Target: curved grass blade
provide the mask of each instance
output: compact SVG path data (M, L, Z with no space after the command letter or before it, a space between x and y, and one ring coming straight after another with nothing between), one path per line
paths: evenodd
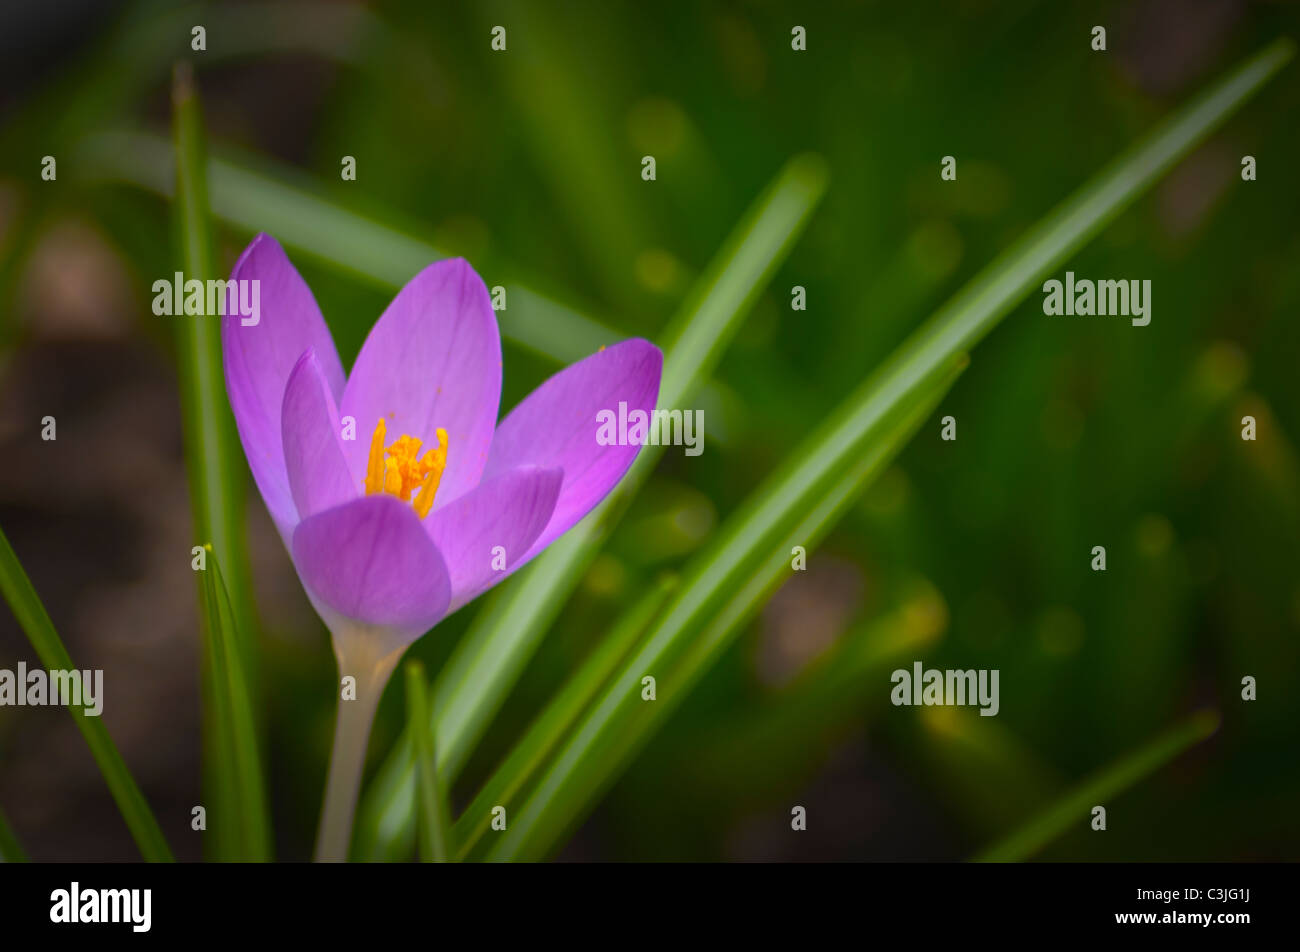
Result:
M867 449L835 471L836 481L816 492L798 493L788 480L771 477L742 507L747 516L730 519L723 535L689 565L680 590L652 626L639 650L628 660L576 728L486 858L490 860L536 860L546 857L579 821L725 649L746 622L791 571L790 551L796 545L812 548L928 418L968 362L960 354L943 374L916 397L907 411L889 415L887 431ZM640 700L640 679L649 673L657 678L658 699L650 705ZM818 466L826 460L825 447L809 462Z
M206 546L206 569L201 572L201 600L206 620L204 645L206 658L205 699L210 705L209 737L218 747L213 760L220 766L216 779L223 789L217 806L227 812L214 811L215 826L229 829L226 840L234 844L230 859L260 863L272 859L269 816L250 691L237 647L236 622L218 558L211 546Z
M156 820L99 716L88 716L81 706L70 706L69 710L88 745L117 805L145 860L153 862L171 862L173 856ZM44 666L50 670L74 670L74 666L45 609L3 532L0 530L0 589Z
M914 333L789 459L728 523L714 544L694 562L684 585L624 674L629 680L649 671L673 671L676 653L682 684L660 677L661 692L669 701L640 706L630 680L606 693L563 750L489 859L531 858L548 854L559 835L580 817L660 716L724 646L733 626L779 577L754 568L755 553L776 553L783 563L786 555L776 546L790 528L810 530L822 524L808 519L832 520L843 502L834 498L847 483L841 474L869 455L883 457L923 400L953 371L955 361L1016 305L1042 277L1080 247L1235 110L1291 59L1295 45L1284 38L1267 47L1179 110L1026 233ZM718 608L728 592L740 593Z
M528 731L492 775L456 823L459 856L464 860L489 829L492 806L509 804L518 796L602 687L606 684L678 584L677 576L667 575L658 581L633 607L623 614L608 635L602 638L573 676L547 705Z
M16 863L27 862L28 858L12 829L4 813L0 810L0 863Z
M443 669L435 685L434 704L441 771L453 779L598 552L623 511L654 468L663 447L644 446L631 469L606 500L531 565L500 596L492 612L478 617ZM681 408L707 380L747 312L795 242L824 193L828 179L823 160L813 154L792 158L746 213L696 285L666 335L665 364L658 407ZM412 812L409 744L401 741L389 756L363 802L358 821L369 859L400 855L409 834Z
M406 679L408 718L408 730L413 739L415 770L417 777L418 831L419 856L422 862L447 862L453 853L450 818L445 795L436 770L424 668L420 662L412 660L406 664Z
M447 252L395 228L321 198L312 187L296 184L297 176L277 171L261 171L215 156L206 164L212 211L218 219L245 233L270 232L284 245L383 289L399 288L432 261L448 257ZM577 361L622 336L591 318L555 302L516 283L506 281L509 309L498 314L502 336L564 365ZM87 165L89 182L122 182L166 197L174 197L175 190L169 176L174 151L165 139L149 133L120 131L97 134L80 143L79 160Z
M1194 714L1185 721L1096 775L997 844L975 857L974 862L1017 862L1030 857L1063 833L1088 821L1090 809L1095 805L1114 798L1217 730L1221 722L1218 711L1203 710Z

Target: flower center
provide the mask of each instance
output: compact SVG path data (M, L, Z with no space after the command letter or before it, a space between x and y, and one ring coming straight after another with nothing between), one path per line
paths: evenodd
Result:
M431 509L442 475L446 467L448 436L446 430L440 427L436 429L438 445L420 456L421 440L404 434L385 449L386 425L382 416L378 421L372 437L365 479L365 491L367 495L385 492L407 502L412 492L419 488L413 504L418 517L424 518Z

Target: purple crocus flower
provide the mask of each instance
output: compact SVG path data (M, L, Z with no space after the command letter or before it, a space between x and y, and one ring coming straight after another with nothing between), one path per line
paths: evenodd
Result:
M379 695L404 650L434 625L529 561L591 510L625 474L641 447L598 444L596 414L625 401L629 409L654 410L661 376L662 354L649 342L633 338L600 351L549 378L498 423L502 368L500 336L485 284L463 259L430 264L401 289L370 332L347 378L312 293L274 237L260 233L240 256L231 279L260 281L260 321L246 326L237 314L223 318L222 339L228 396L252 474L312 603L331 632L341 674L356 677L356 700L341 703L317 858L345 859L367 735Z

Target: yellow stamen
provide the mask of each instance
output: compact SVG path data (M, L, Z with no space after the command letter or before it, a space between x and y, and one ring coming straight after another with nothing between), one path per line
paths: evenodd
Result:
M421 444L420 440L404 434L387 449L389 459L395 462L401 479L400 499L408 500L411 492L421 485L426 472L417 459Z
M365 491L367 495L378 493L384 489L384 445L386 426L382 416L377 423L372 438L368 459L365 481Z
M383 492L408 502L414 490L419 490L413 505L420 518L427 516L432 507L446 465L448 437L446 429L436 428L438 445L419 456L422 440L404 434L385 450L386 422L381 418L376 425L370 446L365 479L365 491L367 495Z
M427 471L414 504L415 511L421 519L427 516L433 504L446 464L448 436L445 429L437 428L436 433L439 443L438 447L427 452L419 465Z
M383 492L404 499L402 495L402 479L399 467L395 460L391 458L385 460Z

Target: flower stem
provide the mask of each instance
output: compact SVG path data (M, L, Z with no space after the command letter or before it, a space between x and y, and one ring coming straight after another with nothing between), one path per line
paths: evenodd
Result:
M341 679L348 676L355 678L355 695L345 688L340 700L325 796L318 832L315 855L316 862L342 862L348 859L353 820L371 727L380 697L406 646L394 647L381 634L361 627L340 627L334 631L334 644Z

